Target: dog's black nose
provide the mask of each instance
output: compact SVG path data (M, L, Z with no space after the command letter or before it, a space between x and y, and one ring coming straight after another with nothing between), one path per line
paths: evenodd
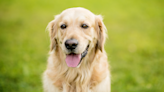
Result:
M72 50L76 48L78 44L78 41L75 39L68 39L67 41L66 39L65 45L67 49Z

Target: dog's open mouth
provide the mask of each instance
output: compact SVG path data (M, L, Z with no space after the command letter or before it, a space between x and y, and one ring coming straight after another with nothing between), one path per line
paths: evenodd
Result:
M67 55L66 54L66 59L65 60L67 64L68 67L76 67L81 63L82 59L86 56L88 51L89 45L86 47L86 49L83 53L79 54L71 53Z

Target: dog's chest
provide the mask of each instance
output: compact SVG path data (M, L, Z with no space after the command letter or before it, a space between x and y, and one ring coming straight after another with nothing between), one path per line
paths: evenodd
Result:
M59 88L62 92L90 92L90 89L91 91L93 87L94 88L96 84L97 83L90 78L92 77L88 78L86 76L86 78L83 76L77 76L79 75L75 76L74 78L66 78L68 77L62 78L62 77L57 81L54 83L55 86Z
M94 86L90 84L86 85L84 85L80 83L73 82L68 84L66 83L61 84L63 85L58 86L59 90L61 90L63 92L90 92L90 89L91 91ZM56 85L55 84L55 86L56 86Z

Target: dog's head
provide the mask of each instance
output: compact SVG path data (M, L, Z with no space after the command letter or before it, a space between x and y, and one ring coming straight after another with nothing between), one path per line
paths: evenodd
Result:
M51 45L50 49L52 50L50 51L54 51L58 48L61 48L62 52L66 55L65 61L66 61L68 67L75 67L79 66L82 60L94 47L96 51L97 50L100 50L102 53L104 50L104 46L106 35L106 30L105 26L102 21L102 17L99 15L95 15L88 10L83 8L71 8L66 10L65 10L60 14L55 17L55 19L48 24L48 28L50 32Z

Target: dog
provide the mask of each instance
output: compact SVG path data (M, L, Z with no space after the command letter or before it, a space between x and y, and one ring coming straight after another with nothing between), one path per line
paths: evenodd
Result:
M47 27L49 31L50 37L50 55L48 59L48 63L47 68L44 73L43 76L43 84L44 92L110 92L110 75L107 56L105 51L104 48L105 41L107 36L106 33L107 31L102 19L101 15L96 15L94 14L90 11L84 8L78 7L76 8L70 8L65 10L60 14L55 16L55 19L50 22Z

